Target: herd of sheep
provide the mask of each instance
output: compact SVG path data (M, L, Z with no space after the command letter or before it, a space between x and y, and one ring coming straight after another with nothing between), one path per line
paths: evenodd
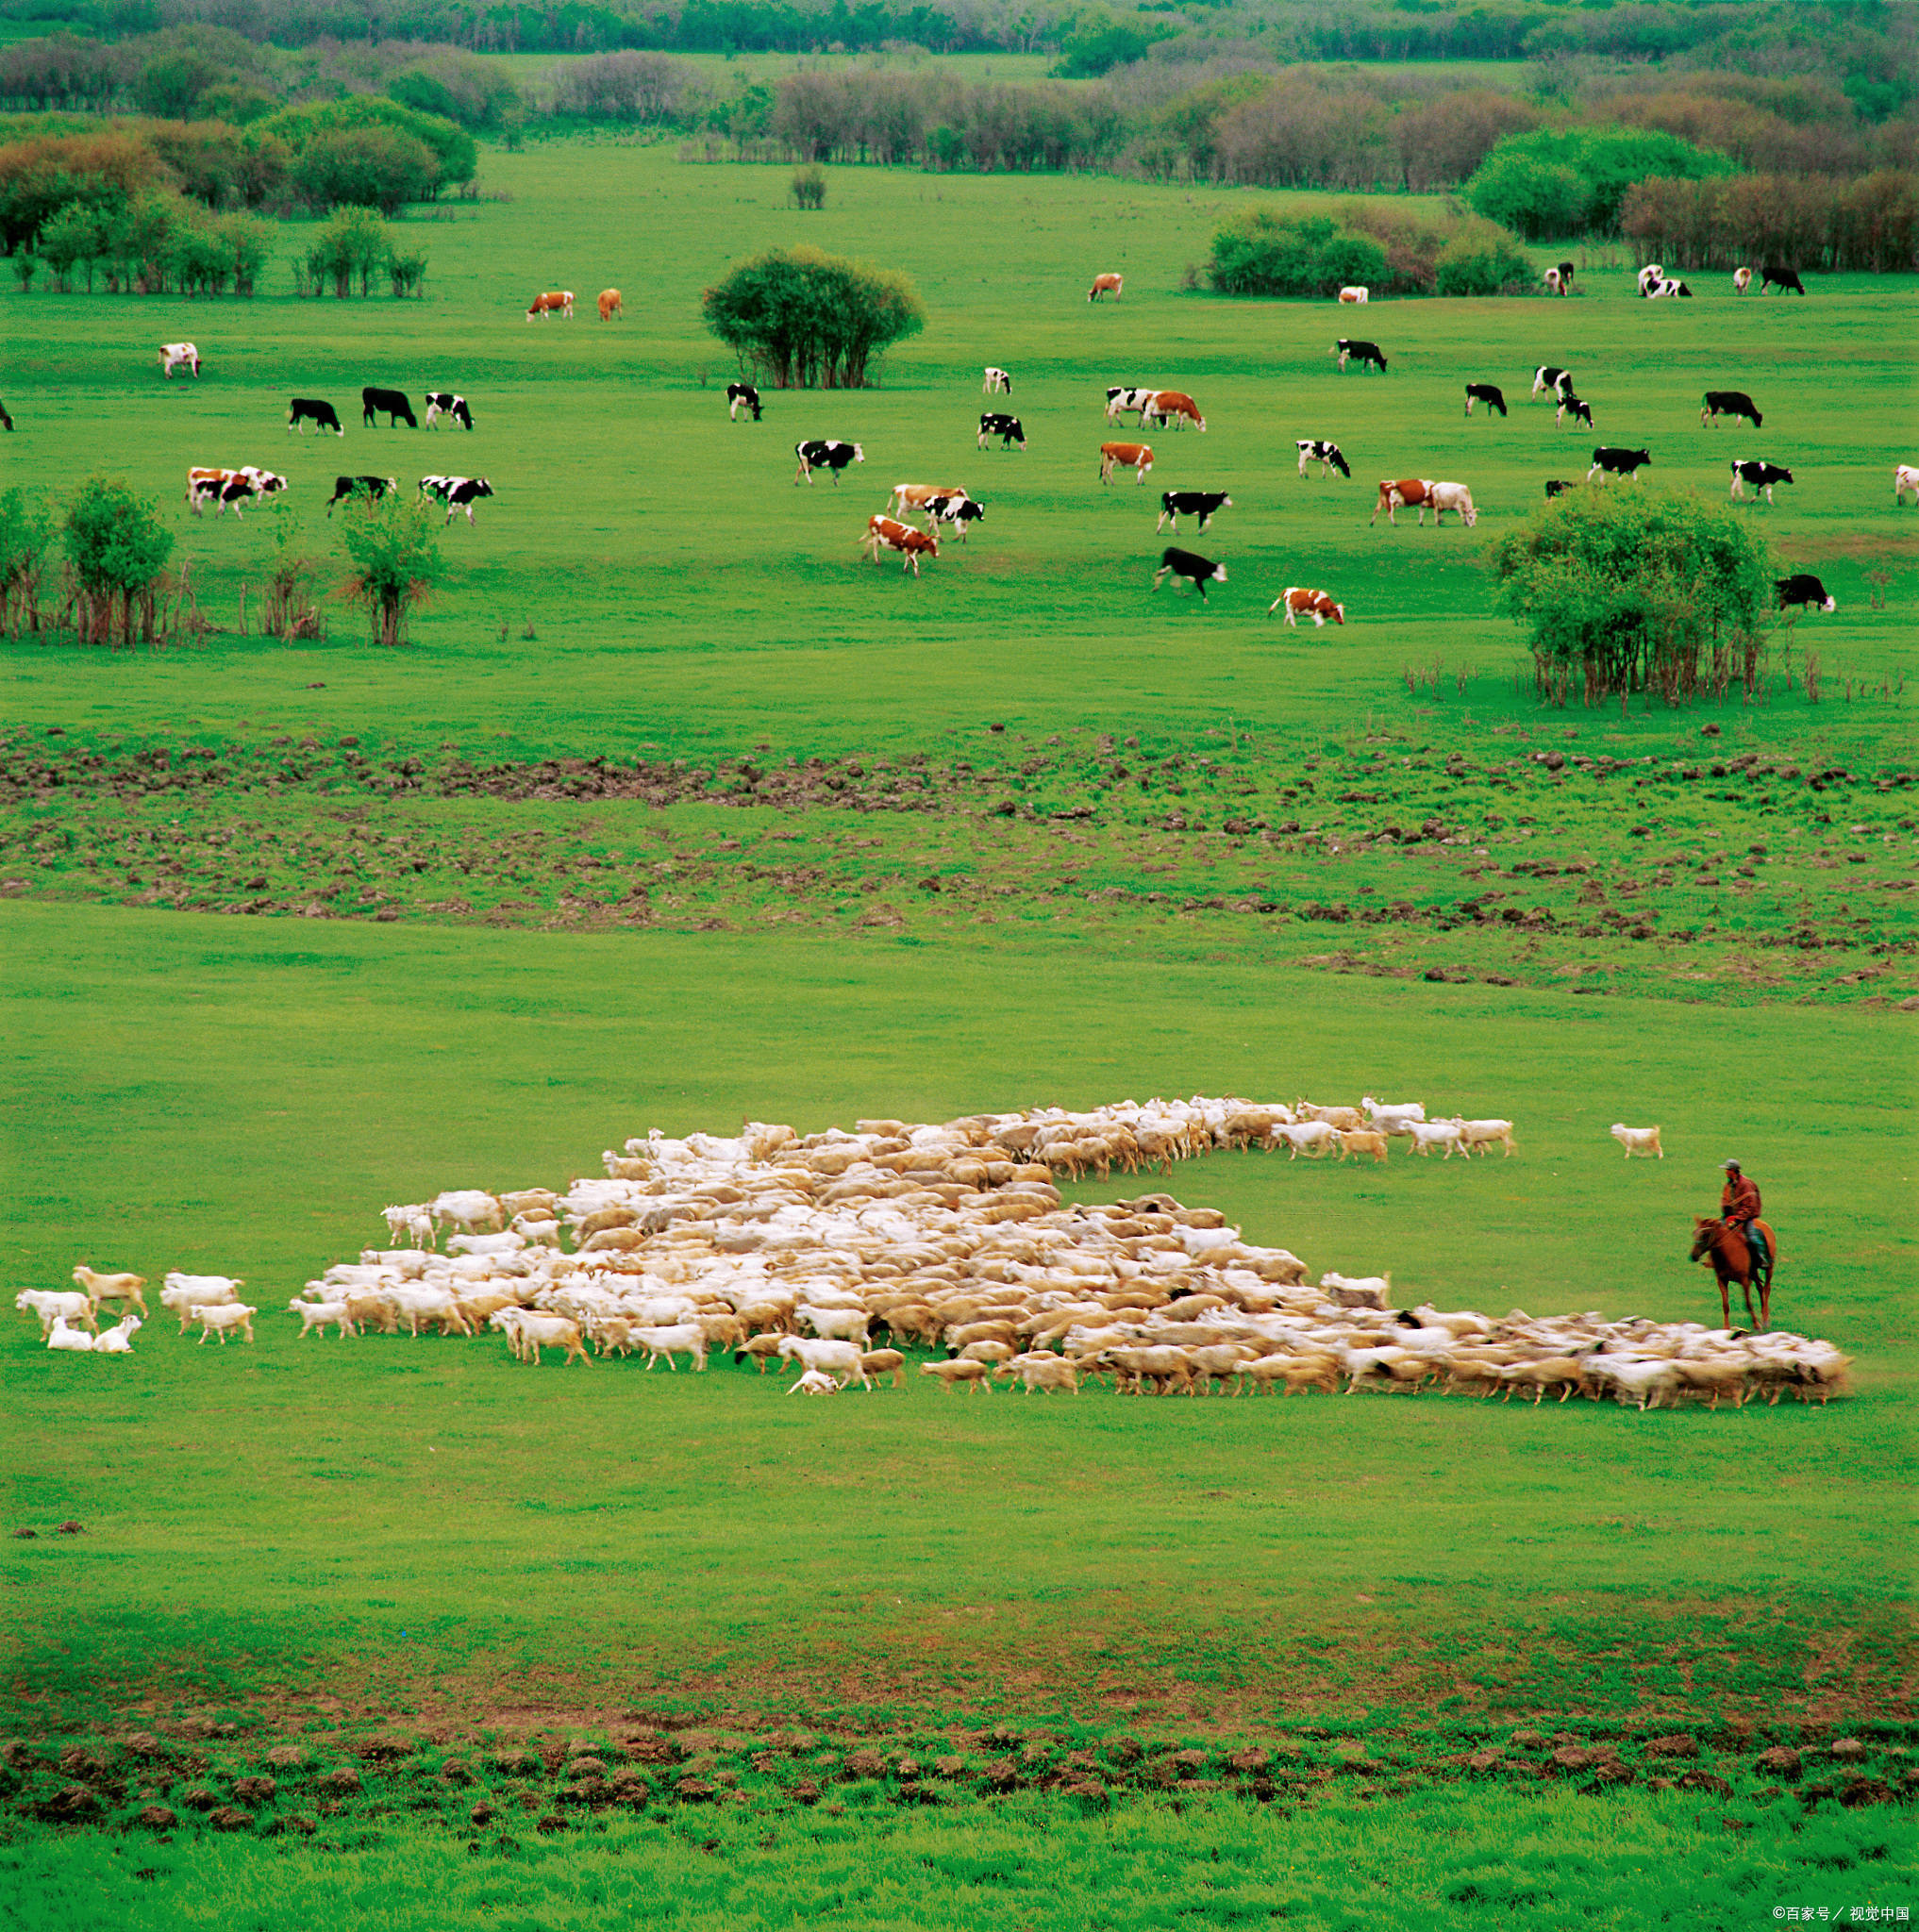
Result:
M750 1124L736 1137L650 1135L603 1158L607 1173L557 1190L457 1191L384 1210L392 1245L328 1268L288 1306L307 1333L505 1334L516 1359L536 1366L548 1347L581 1364L612 1354L705 1370L712 1353L798 1371L793 1392L821 1393L904 1379L909 1348L931 1352L919 1375L986 1391L993 1378L1075 1394L1090 1376L1130 1394L1438 1389L1487 1396L1612 1398L1639 1408L1794 1394L1820 1402L1844 1390L1847 1359L1827 1342L1682 1324L1394 1307L1390 1276L1319 1275L1288 1250L1247 1243L1223 1215L1154 1191L1103 1205L1062 1205L1056 1177L1131 1172L1226 1146L1374 1153L1402 1136L1419 1152L1513 1151L1510 1122L1425 1122L1423 1107L1367 1099L1357 1108L1208 1099L971 1116L935 1125L877 1119L801 1138L791 1126ZM123 1353L145 1308L142 1279L80 1268L75 1292L23 1292L56 1348ZM242 1280L170 1274L159 1300L207 1339L254 1335ZM1612 1129L1632 1154L1657 1151L1657 1129ZM125 1307L123 1323L93 1339L100 1307Z

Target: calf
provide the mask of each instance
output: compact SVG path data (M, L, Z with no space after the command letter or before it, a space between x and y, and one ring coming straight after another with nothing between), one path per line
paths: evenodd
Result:
M287 426L290 432L297 428L304 434L304 423L311 421L321 432L329 429L343 438L343 430L333 406L325 400L295 397L291 400L290 415Z
M1730 465L1731 481L1729 494L1733 500L1742 499L1748 485L1758 491L1762 491L1769 506L1773 504L1773 488L1777 483L1791 484L1794 480L1790 469L1761 460L1735 459Z
M468 405L462 396L449 392L427 392L425 397L426 408L426 425L430 428L442 414L459 423L469 431L473 430L474 425Z
M1088 298L1090 303L1097 300L1102 294L1110 293L1116 301L1121 298L1123 288L1123 275L1107 273L1098 275L1094 277Z
M418 425L408 395L403 391L370 386L362 389L363 426L375 428L376 412L385 411L389 416L389 428L395 426L398 420L404 418L409 428L417 428Z
M446 521L449 525L456 514L463 510L471 526L475 523L474 507L476 500L492 497L494 493L492 484L485 478L444 475L421 477L418 491L423 497L429 496L445 505L447 511Z
M1477 382L1468 382L1465 386L1465 414L1470 418L1475 401L1486 402L1490 411L1495 408L1503 420L1508 414L1507 406L1501 390L1494 385Z
M1772 266L1761 269L1761 294L1773 287L1805 295L1806 290L1797 273L1790 268L1779 266Z
M1337 625L1343 625L1343 605L1334 602L1324 591L1290 586L1269 608L1268 616L1285 607L1287 625L1296 628L1300 615L1311 615L1315 627L1323 627L1328 618Z
M1577 486L1575 482L1563 479L1547 479L1544 485L1544 494L1547 500L1553 500Z
M840 471L852 462L864 462L863 450L859 444L834 440L810 440L795 445L798 461L794 481L810 483L812 469L823 467L827 469L836 487Z
M996 435L1000 438L1003 451L1017 444L1023 451L1026 443L1019 417L1005 413L990 412L979 415L977 447L984 449L990 437Z
M1556 426L1560 426L1569 411L1576 421L1587 427L1592 427L1592 413L1590 405L1576 395L1569 386L1560 391L1560 400L1556 414Z
M569 291L557 291L537 294L526 311L526 319L530 321L538 317L542 319L550 313L559 313L565 319L571 319L574 312L574 292Z
M1136 481L1143 484L1145 473L1153 467L1154 454L1149 444L1113 441L1100 445L1100 479L1103 484L1110 482L1113 471L1120 467L1131 467L1136 469Z
M1836 610L1836 599L1827 593L1821 580L1815 575L1808 574L1795 574L1784 579L1775 580L1780 608L1810 606L1829 613Z
M1320 465L1320 475L1323 480L1328 467L1337 469L1343 477L1351 478L1350 469L1338 445L1329 440L1295 440L1298 453L1298 474L1304 481L1309 462L1317 461Z
M1142 387L1108 386L1106 418L1112 422L1120 413L1136 413L1148 397L1156 392L1150 389Z
M1169 522L1176 534L1178 517L1183 514L1197 516L1199 531L1206 531L1211 515L1221 508L1233 507L1228 493L1185 491L1170 491L1162 493L1162 508L1156 528L1156 533L1164 529Z
M1680 298L1692 299L1694 294L1689 286L1680 280L1667 278L1660 281L1645 291L1647 299Z
M1210 581L1226 581L1226 567L1180 548L1169 547L1162 552L1161 565L1155 575L1153 588L1155 592L1169 574L1190 580L1197 591L1203 604L1208 601L1205 585Z
M928 499L924 507L929 528L944 524L957 528L963 544L966 541L967 526L973 521L983 519L986 512L982 505L962 495L937 495Z
M609 289L600 292L597 298L599 319L605 322L623 316L623 305L621 291L616 289Z
M938 538L936 533L923 532L885 515L875 514L869 521L867 531L858 547L864 548L877 566L882 546L902 554L903 570L909 569L917 579L922 555L938 556Z
M1337 359L1339 369L1343 373L1349 359L1355 359L1362 365L1375 365L1384 374L1387 369L1387 358L1376 343L1353 339L1338 339L1331 353Z
M1710 391L1704 393L1701 413L1701 426L1722 415L1741 417L1750 421L1755 428L1762 428L1762 416L1746 392Z
M371 501L376 501L397 487L395 478L366 475L356 476L341 475L336 477L335 489L326 508L329 517L334 505L358 494L363 495Z
M1649 465L1651 460L1649 454L1645 449L1634 450L1612 446L1599 446L1594 449L1593 463L1586 479L1590 482L1602 473L1633 477L1639 468Z
M1361 285L1351 285L1340 289L1337 299L1341 304L1362 306L1369 302L1369 288Z
M1753 270L1748 266L1742 266L1734 271L1733 281L1736 294L1742 295L1748 291L1753 279Z
M1919 506L1919 465L1897 464L1894 473L1895 506L1903 507L1906 491L1913 491L1915 506Z
M983 372L982 393L1011 393L1010 375L1006 370L993 366L986 366Z
M1551 365L1541 365L1536 369L1531 392L1532 399L1536 399L1544 392L1561 393L1570 391L1572 385L1572 375L1569 370Z
M758 387L742 382L729 382L726 392L729 420L737 421L740 408L743 405L750 411L751 421L761 421L762 406Z
M159 345L159 364L164 379L170 380L175 370L183 367L188 369L196 380L201 372L202 362L197 347L189 341Z

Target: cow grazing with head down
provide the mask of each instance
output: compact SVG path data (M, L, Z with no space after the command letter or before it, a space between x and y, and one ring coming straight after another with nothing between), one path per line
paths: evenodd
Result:
M1530 396L1535 400L1544 392L1560 394L1572 389L1572 375L1569 370L1551 365L1541 365L1536 369Z
M983 372L982 393L1011 393L1010 375L1004 369L993 366L986 366Z
M1476 401L1486 403L1490 411L1496 409L1502 419L1508 415L1508 411L1502 390L1493 384L1479 382L1468 382L1465 386L1465 415L1470 417Z
M376 501L397 487L396 478L369 475L341 475L336 477L334 492L327 505L327 513L330 518L333 506L356 496L364 496L370 501Z
M1368 304L1370 291L1368 287L1361 285L1352 285L1340 288L1337 299L1341 305L1362 306Z
M1577 487L1576 483L1563 479L1547 479L1544 484L1544 496L1549 501L1555 499L1569 491Z
M1549 266L1544 273L1543 280L1547 293L1555 295L1563 295L1566 291L1564 278L1557 266Z
M1154 575L1153 589L1156 592L1168 574L1184 578L1193 583L1203 605L1207 602L1206 583L1211 581L1226 582L1226 575L1225 567L1183 549L1169 546L1162 553L1161 565Z
M794 479L795 484L804 481L810 485L812 471L816 468L826 468L836 488L840 472L849 464L864 461L862 445L836 440L810 440L795 445L798 465Z
M1592 412L1590 405L1576 395L1569 387L1560 392L1559 405L1556 410L1556 427L1561 425L1568 412L1574 417L1575 421L1590 428L1593 422Z
M1335 602L1323 591L1302 587L1288 587L1269 608L1268 616L1284 607L1287 625L1296 628L1298 617L1311 615L1315 627L1323 627L1328 619L1343 626L1343 605Z
M1646 449L1632 450L1615 446L1600 446L1594 449L1593 463L1586 480L1591 481L1602 474L1633 478L1640 468L1649 465L1652 459Z
M197 347L189 341L159 345L159 364L164 379L170 380L175 369L186 367L196 380L201 372L202 362Z
M286 490L286 478L252 465L236 470L203 467L189 468L186 498L192 514L200 517L208 502L216 502L222 514L231 506L237 520L242 520L244 502L275 494Z
M624 315L621 291L616 289L609 289L600 292L597 298L599 319L606 322Z
M1701 413L1701 425L1706 426L1709 422L1722 415L1745 418L1756 428L1762 428L1762 416L1748 394L1740 391L1709 391L1704 393Z
M1310 439L1298 439L1295 443L1299 454L1298 473L1302 480L1306 478L1309 462L1316 461L1320 464L1320 477L1324 479L1328 467L1336 469L1342 475L1350 479L1351 474L1348 464L1338 445L1329 440Z
M444 415L461 424L469 431L473 430L474 425L469 407L463 396L450 392L438 391L426 393L425 397L426 408L426 425L431 428L439 417Z
M1143 430L1151 424L1164 425L1170 422L1176 428L1184 422L1193 422L1202 434L1208 426L1193 398L1182 391L1158 391L1150 393L1141 404L1140 425Z
M1733 281L1736 294L1742 295L1748 291L1752 282L1754 273L1750 266L1742 266L1734 271Z
M967 540L967 529L971 522L983 519L986 513L985 507L961 492L940 494L928 498L922 508L930 530L943 524L958 530L963 544Z
M1897 464L1894 473L1895 506L1903 507L1905 494L1909 490L1914 493L1915 507L1919 507L1919 465Z
M1821 580L1815 575L1809 574L1795 574L1784 579L1775 580L1780 608L1810 606L1829 613L1836 610L1836 599L1827 593Z
M998 435L1002 450L1017 446L1024 451L1026 444L1023 427L1018 416L998 412L990 412L979 415L976 447L984 450L991 436Z
M1752 459L1734 459L1730 465L1730 497L1734 500L1742 500L1748 486L1763 494L1768 505L1773 505L1773 489L1777 483L1793 484L1794 478L1790 469L1766 461Z
M430 497L446 506L448 525L456 515L463 510L470 525L474 525L474 506L477 500L492 497L494 493L492 484L485 478L443 475L421 477L418 491L423 497Z
M933 498L961 499L969 494L963 487L902 483L893 487L888 497L887 511L904 516L909 511L923 510Z
M939 547L937 533L923 532L885 515L876 514L870 519L866 533L857 547L864 548L877 566L881 547L898 552L903 558L902 571L909 569L917 578L921 556L938 557Z
M1109 386L1106 391L1107 397L1106 418L1110 422L1123 413L1136 413L1154 391L1143 387Z
M304 425L310 420L319 431L330 430L343 438L343 430L333 406L325 400L295 397L291 400L288 431L298 429L304 436Z
M1770 288L1777 288L1783 291L1793 291L1804 296L1807 291L1797 273L1790 268L1777 265L1763 268L1761 272L1761 295Z
M1100 445L1100 480L1103 484L1110 482L1114 470L1121 467L1130 467L1136 469L1136 482L1143 484L1145 473L1153 467L1154 454L1150 445L1137 442L1110 441Z
M1124 275L1110 273L1095 275L1088 298L1089 302L1096 301L1102 294L1110 293L1116 301L1122 296Z
M1387 369L1387 358L1377 343L1354 339L1337 339L1331 353L1337 360L1339 369L1343 374L1349 359L1356 360L1362 366L1377 366L1383 375Z
M1178 518L1181 514L1197 516L1199 531L1205 531L1213 513L1222 508L1232 507L1232 501L1228 493L1185 491L1162 491L1162 508L1156 528L1156 534L1164 529L1169 522L1176 535Z
M389 416L389 428L396 426L397 421L404 418L410 429L419 427L409 396L404 391L369 386L362 389L362 408L363 426L375 428L376 412L385 411Z
M575 296L572 291L556 291L536 294L526 312L526 319L530 321L536 318L543 319L550 314L560 314L564 320L573 318Z
M729 382L726 392L729 419L737 422L739 409L743 406L750 411L751 420L757 423L761 420L762 403L757 387L741 381Z

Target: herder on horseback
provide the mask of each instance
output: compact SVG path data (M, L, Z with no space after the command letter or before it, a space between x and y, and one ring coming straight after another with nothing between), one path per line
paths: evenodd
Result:
M1722 1191L1721 1219L1695 1218L1695 1236L1691 1259L1710 1258L1721 1291L1723 1324L1729 1327L1729 1284L1737 1279L1744 1294L1749 1322L1753 1319L1752 1289L1757 1286L1760 1296L1757 1324L1761 1331L1769 1327L1771 1282L1777 1247L1772 1230L1760 1217L1762 1200L1758 1186L1744 1174L1740 1162L1735 1159L1722 1163L1727 1178Z

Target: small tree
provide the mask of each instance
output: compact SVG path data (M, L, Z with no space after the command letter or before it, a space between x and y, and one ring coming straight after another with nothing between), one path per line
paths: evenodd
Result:
M873 359L893 344L923 330L926 311L912 284L902 275L809 248L768 251L735 269L722 284L704 292L702 306L708 327L746 363L762 364L776 387L854 388L865 386Z
M823 208L826 195L826 176L824 169L815 162L796 169L791 179L791 192L796 208L804 211L817 211Z
M342 511L342 541L354 570L342 589L347 601L369 609L375 642L393 647L404 641L408 617L426 598L443 574L444 566L432 523L432 508L422 498L390 494L378 499L357 496L348 501Z
M427 266L427 255L423 251L403 252L390 238L386 267L394 298L403 298L416 294L420 291Z
M1757 678L1760 654L1773 616L1777 568L1768 546L1744 519L1690 493L1620 483L1571 491L1539 508L1522 527L1499 541L1493 553L1505 607L1529 632L1539 691L1561 703L1576 681L1588 704L1643 690L1657 691L1671 704L1738 680L1749 693Z
M54 517L43 496L15 488L0 493L0 624L11 637L18 638L24 628L35 634L40 630L40 588L53 535Z
M262 629L268 635L290 641L325 638L325 625L312 593L319 569L318 560L303 551L304 525L291 505L281 501L274 506L275 553L269 568Z
M94 475L81 485L69 503L64 519L64 543L81 639L87 642L113 642L116 615L122 641L132 644L137 621L143 640L152 642L159 580L174 547L174 537L160 525L155 501L136 496L124 483Z
M362 207L345 207L339 209L317 232L309 247L307 260L316 295L330 279L337 298L350 297L355 274L359 275L361 295L370 294L372 275L385 263L391 250L387 226L372 209Z

